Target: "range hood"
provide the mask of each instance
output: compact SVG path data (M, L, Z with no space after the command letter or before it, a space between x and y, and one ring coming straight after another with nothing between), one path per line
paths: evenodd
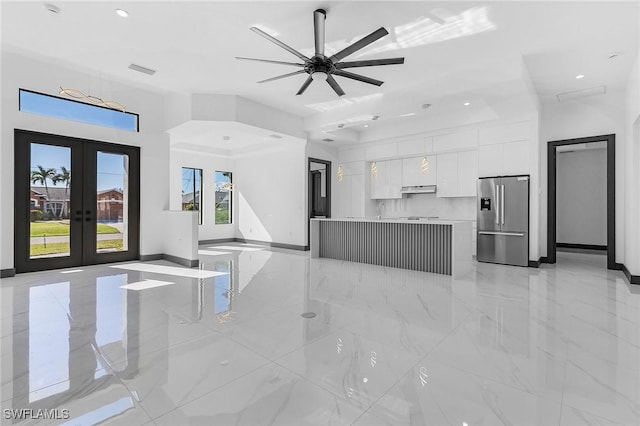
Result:
M427 193L431 194L432 193L436 193L437 186L435 185L427 185L423 186L408 186L402 187L401 192L403 194L416 194Z

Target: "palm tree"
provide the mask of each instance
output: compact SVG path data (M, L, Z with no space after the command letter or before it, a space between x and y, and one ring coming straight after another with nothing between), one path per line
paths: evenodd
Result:
M60 172L56 174L51 179L54 184L61 182L65 184L65 189L62 209L60 213L60 217L67 216L67 196L70 183L71 179L71 172L64 166L60 166Z
M47 182L49 180L53 180L56 175L56 170L52 168L45 169L41 165L37 165L37 170L31 172L31 179L32 183L40 183L44 185L46 194L47 196L47 200L51 200L50 199Z

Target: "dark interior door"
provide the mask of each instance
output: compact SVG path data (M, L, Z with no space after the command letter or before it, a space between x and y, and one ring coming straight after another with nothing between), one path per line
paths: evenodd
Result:
M139 258L139 148L62 136L19 130L15 130L15 238L14 243L16 272L27 272L135 259Z
M322 173L319 171L311 171L312 181L312 216L326 216L325 201L325 197L322 196Z

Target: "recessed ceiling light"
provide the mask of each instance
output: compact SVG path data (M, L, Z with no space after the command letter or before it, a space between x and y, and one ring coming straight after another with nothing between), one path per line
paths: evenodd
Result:
M611 59L615 59L620 56L620 53L616 52L613 53L608 56L608 59L613 60Z
M465 101L464 106L469 106L470 104L470 102L466 102Z
M379 119L380 117L376 115L372 117L372 120L375 121Z
M223 136L223 140L226 141L230 140L232 138L229 136Z
M581 79L585 77L584 75L580 74L575 77L577 79Z
M417 114L413 112L409 112L411 113L408 113L404 114L398 116L400 117L407 117L412 116Z
M118 16L125 18L129 16L129 13L126 11L122 9L116 9L115 11Z
M365 124L364 126L365 128L369 127L368 124Z

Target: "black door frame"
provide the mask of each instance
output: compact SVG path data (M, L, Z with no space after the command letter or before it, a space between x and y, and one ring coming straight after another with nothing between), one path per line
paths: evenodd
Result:
M547 170L548 184L547 193L548 197L547 228L547 250L546 263L556 263L556 157L557 153L556 148L560 146L600 142L606 142L607 160L607 269L618 269L615 259L615 247L616 243L615 230L615 134L604 135L553 141L549 141L547 145L547 151L548 165Z
M140 148L131 146L59 135L16 129L14 133L15 154L14 211L14 265L17 273L28 272L139 259L140 161ZM30 151L32 142L47 145L68 147L72 150L71 161L72 174L83 177L83 185L70 185L70 225L71 251L70 256L31 259L29 253L29 234L30 212L25 206L29 206L30 182ZM97 172L96 155L97 151L129 155L128 198L128 251L103 253L95 253L95 232L87 232L96 222L96 176L92 176Z
M331 161L308 157L308 166L307 170L308 190L307 192L308 204L307 238L307 247L310 247L310 220L312 217L312 190L311 167L311 163L325 164L326 194L326 217L330 219L331 215Z

